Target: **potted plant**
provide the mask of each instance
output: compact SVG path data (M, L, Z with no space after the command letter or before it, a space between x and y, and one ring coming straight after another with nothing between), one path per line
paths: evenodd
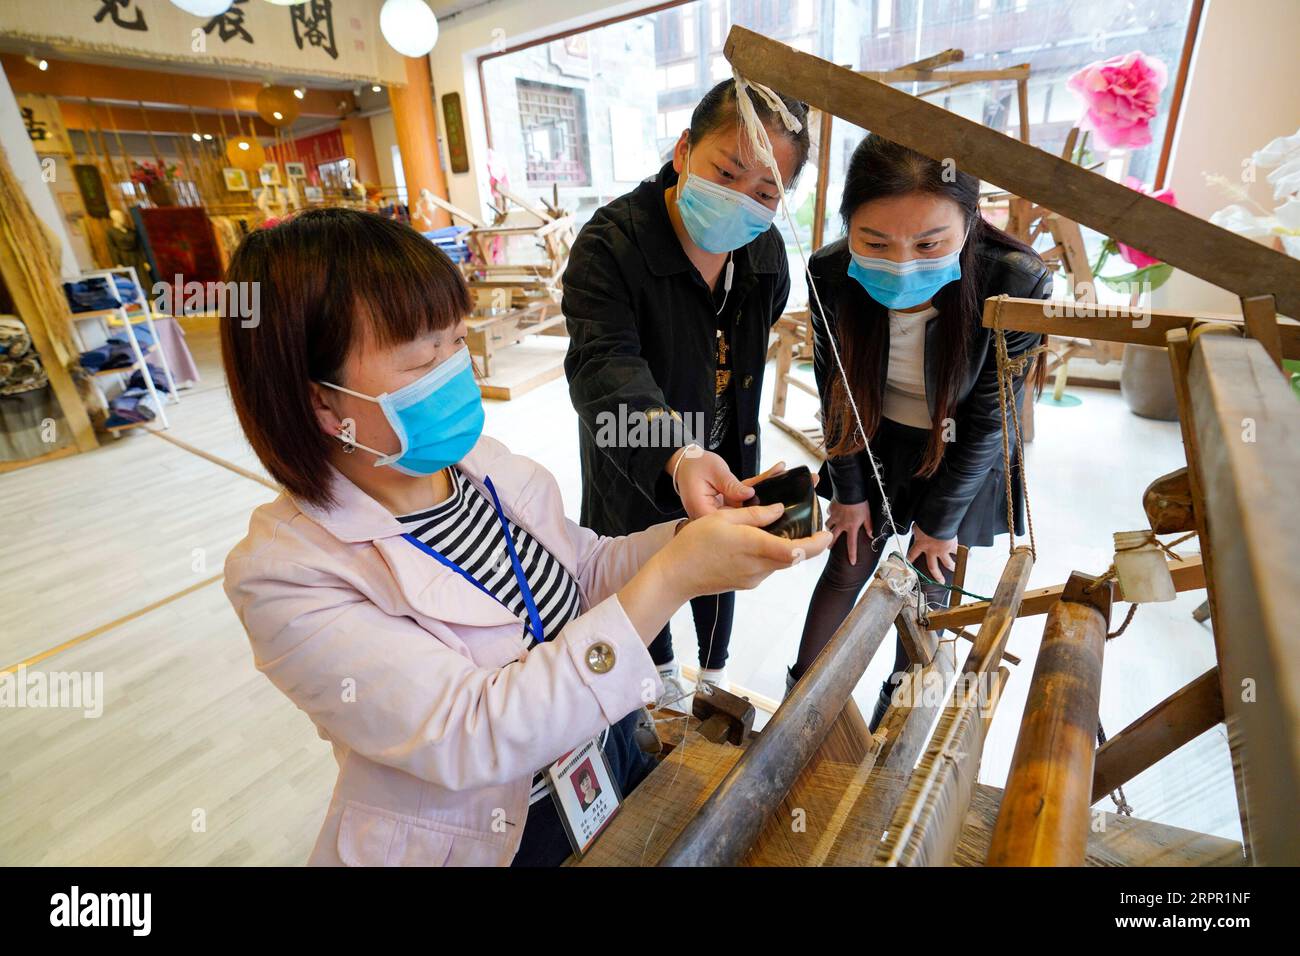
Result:
M143 186L151 202L156 206L171 206L176 204L176 198L169 181L176 176L177 167L145 161L136 163L131 175L132 182L139 186Z

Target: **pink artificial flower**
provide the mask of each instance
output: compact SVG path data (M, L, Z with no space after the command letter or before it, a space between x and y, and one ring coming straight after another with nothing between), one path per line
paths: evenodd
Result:
M1116 241L1116 245L1122 258L1137 269L1141 269L1153 265L1159 264L1161 261L1133 247ZM1175 195L1172 189L1166 188L1154 193L1150 192L1148 187L1134 177L1128 177L1125 183L1128 187L1159 201L1175 207L1177 206Z
M1082 97L1086 106L1084 121L1086 127L1094 131L1100 143L1107 147L1141 147L1151 143L1149 123L1155 115L1167 77L1166 65L1158 58L1146 56L1138 50L1085 66L1068 79L1067 86Z

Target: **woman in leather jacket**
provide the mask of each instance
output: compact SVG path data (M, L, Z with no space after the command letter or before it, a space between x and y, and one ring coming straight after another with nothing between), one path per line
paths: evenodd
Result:
M932 581L951 583L956 545L986 546L1007 530L1006 481L1011 481L1016 533L1023 533L1023 497L1013 440L1011 474L1004 467L993 330L981 326L982 302L993 295L1049 299L1052 274L1033 250L985 221L978 211L979 179L872 133L856 149L849 164L840 210L847 235L817 251L810 261L816 380L821 397L829 478L819 488L834 491L826 524L836 539L811 600L790 685L807 669L850 611L896 530L900 536L912 532L907 558ZM893 674L883 686L870 726L876 727L908 662L899 640ZM887 528L880 492L862 444L863 428L879 464L895 527ZM1012 358L1039 345L1038 333L1007 332L1007 351ZM946 604L944 587L926 583L927 601ZM1027 373L1014 378L1014 399L1019 408ZM846 379L861 417L861 430L845 392ZM829 336L834 336L845 375L840 372Z

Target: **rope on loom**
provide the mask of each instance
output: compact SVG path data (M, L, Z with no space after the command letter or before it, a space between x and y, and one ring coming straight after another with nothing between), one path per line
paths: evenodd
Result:
M1035 537L1025 463L1023 440L1013 382L1015 377L1024 375L1031 361L1048 350L1042 343L1012 358L1007 351L1005 333L1000 324L1000 310L995 309L993 331L997 366L1004 466L1009 553L1014 553L1015 539L1014 509L1011 482L1012 471L1010 457L1010 430L1008 426L1008 405L1011 405L1010 418L1013 424L1017 449L1022 492L1024 496L1031 555L1037 558Z

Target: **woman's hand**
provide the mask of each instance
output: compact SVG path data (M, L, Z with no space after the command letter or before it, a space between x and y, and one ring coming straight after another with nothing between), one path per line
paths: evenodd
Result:
M754 495L752 486L739 480L720 456L704 450L697 445L690 445L676 452L669 460L665 469L669 475L675 475L675 485L685 510L692 519L710 514L724 507L737 507Z
M693 597L755 587L773 572L824 552L833 538L826 530L804 539L788 540L760 530L783 515L783 505L774 505L724 509L678 525L672 539L653 555L618 593L620 604L645 642L651 642L678 607Z
M841 533L847 535L847 552L851 565L856 565L857 545L859 538L859 529L864 529L868 539L874 535L869 506L867 502L852 504L844 504L836 500L832 500L825 523L826 528L833 533L832 541L836 540Z
M913 524L913 542L908 552L907 561L912 562L920 555L925 554L929 575L934 581L942 583L945 579L939 566L955 572L954 556L958 542L956 537L944 539L934 538L922 531L919 526Z
M772 505L725 509L687 523L661 553L692 597L753 588L774 571L822 553L830 544L832 537L824 530L808 538L791 540L773 535L760 529L781 517L784 505L776 503Z

